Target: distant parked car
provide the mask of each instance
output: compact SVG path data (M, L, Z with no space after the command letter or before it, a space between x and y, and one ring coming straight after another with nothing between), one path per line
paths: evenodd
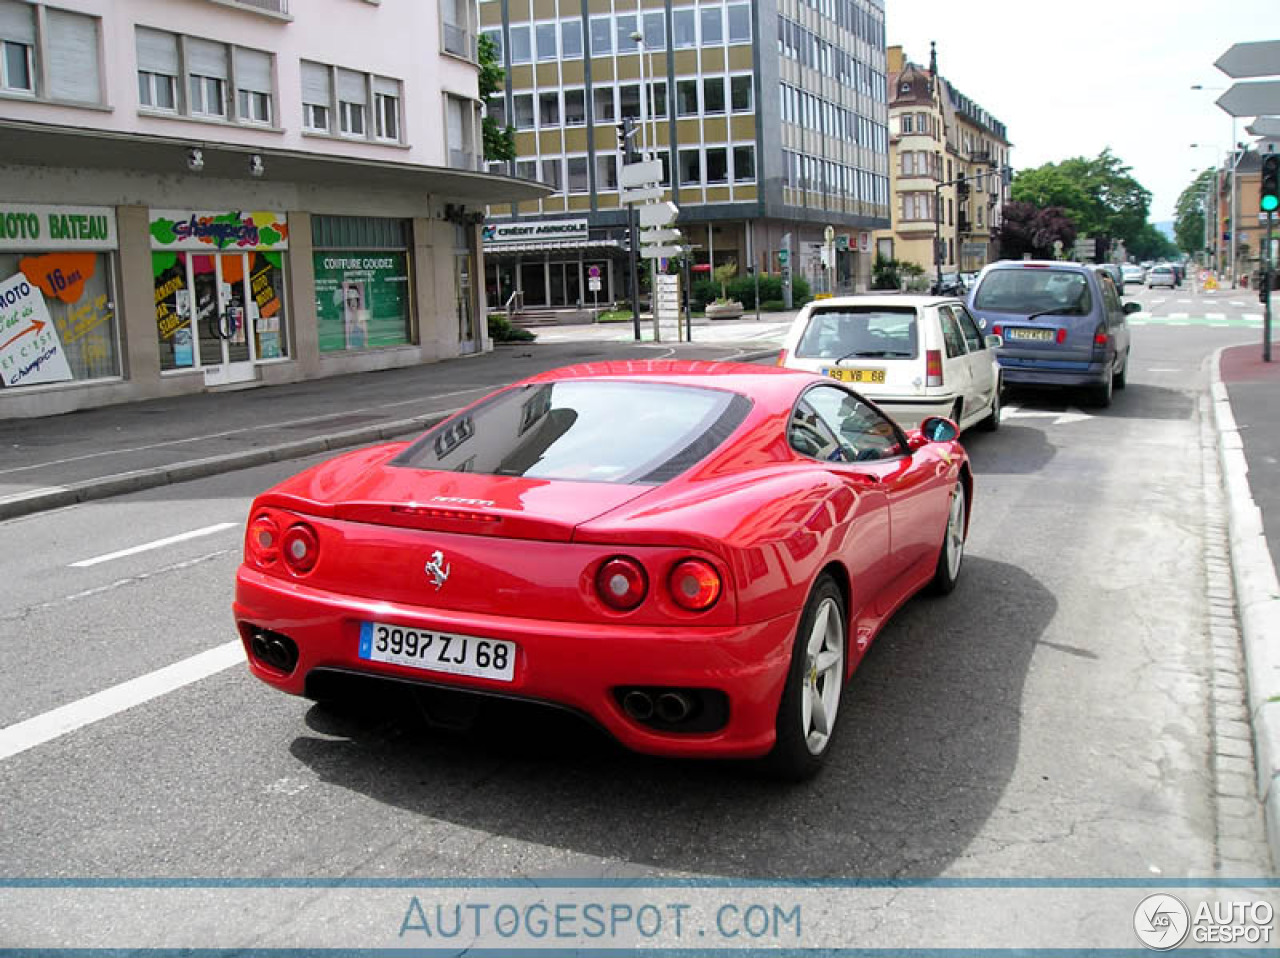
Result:
M1114 264L1100 264L1096 267L1098 271L1109 277L1114 284L1118 294L1123 295L1125 286L1125 281L1120 267Z
M1142 285L1145 281L1146 274L1142 267L1135 264L1126 264L1121 267L1122 274L1126 283L1132 283L1138 285Z
M933 415L950 417L962 429L977 425L989 431L999 428L1002 380L994 351L1000 339L983 333L960 299L897 295L844 297L817 301L805 307L794 321L784 343L780 365L822 374L852 386L908 430Z
M1151 267L1148 273L1146 281L1149 289L1159 286L1166 286L1172 290L1177 286L1177 277L1173 267L1166 264Z
M1123 304L1114 286L1092 267L1074 263L1010 260L987 265L967 301L971 312L984 325L984 329L1002 337L1002 346L996 350L1004 381L1009 384L1051 385L1087 388L1095 406L1110 406L1114 388L1125 388L1131 339L1125 316L1140 309L1137 303Z

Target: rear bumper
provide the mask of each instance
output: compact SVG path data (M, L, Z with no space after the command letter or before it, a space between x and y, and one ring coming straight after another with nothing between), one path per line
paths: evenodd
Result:
M242 567L237 574L234 614L253 675L289 694L303 695L312 670L333 670L554 704L588 715L630 749L653 754L696 757L752 757L766 754L774 744L776 715L788 667L799 612L764 622L739 626L706 628L622 626L608 623L579 623L453 613L374 601L310 589ZM435 672L361 659L357 652L361 622L377 620L412 628L511 641L518 646L512 682ZM621 709L613 690L625 686L657 686L722 690L729 698L728 722L714 733L657 731L632 719ZM298 664L288 675L257 660L249 648L248 636L256 627L288 636L298 647Z
M953 393L931 397L919 398L887 398L868 397L883 411L892 418L905 430L917 428L922 421L931 416L951 417L956 398Z
M1078 362L1023 360L1000 358L1001 375L1005 384L1061 386L1067 387L1100 385L1104 384L1111 371L1111 364L1104 361L1083 363Z

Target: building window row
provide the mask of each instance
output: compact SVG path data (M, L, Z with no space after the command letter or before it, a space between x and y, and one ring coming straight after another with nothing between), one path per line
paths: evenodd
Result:
M842 141L876 149L882 152L887 151L887 139L886 128L870 119L790 84L781 84L781 116L782 120Z
M916 113L902 113L897 117L898 125L898 131L900 135L924 135L936 139L940 139L941 126L939 118L928 112L920 112Z
M937 195L933 190L926 192L903 192L899 194L899 218L901 222L935 222L934 204Z
M870 10L854 0L802 0L805 4L829 19L833 20L842 28L854 34L860 39L881 50L885 49L885 28L883 19L878 19L873 16Z
M520 178L543 182L558 192L577 194L618 190L618 156L610 153L597 153L595 159L595 183L590 182L590 157L584 154L517 160L514 174ZM689 187L755 183L757 174L755 144L727 144L678 149L676 159L680 186ZM661 185L671 187L671 151L661 150L655 153L663 168ZM503 172L501 163L490 166L494 172Z
M783 186L845 197L872 204L886 205L888 201L888 182L886 178L867 171L835 162L831 160L791 151L783 151Z
M778 26L778 55L792 59L804 66L813 69L881 102L887 101L887 81L885 75L857 59L846 51L788 18L780 16Z
M302 85L303 127L307 132L392 143L401 143L401 85L399 80L349 70L311 61L301 61Z
M676 115L683 117L753 112L753 76L744 74L731 76L709 76L698 79L681 79L676 82ZM521 131L537 129L556 130L565 127L586 125L588 106L585 88L570 88L562 91L518 92L512 95L511 125ZM613 123L624 117L641 118L641 84L593 85L590 105L592 120L596 125ZM658 80L650 85L651 102L644 104L643 115L664 118L670 114L667 82ZM501 126L508 122L505 104L498 100L489 105L490 112Z
M6 0L0 0L0 94L79 103L101 104L102 94L99 34L100 22L98 18L37 4Z
M501 28L483 31L495 44L501 58L513 65L580 59L588 55L593 57L640 52L642 43L633 38L638 32L643 38L643 47L648 52L750 43L752 39L750 3L704 4L699 7L678 7L672 11L672 35L668 44L665 12L656 10L643 13L592 16L586 22L585 36L583 17L510 25L506 43Z
M926 177L941 180L942 168L942 159L939 154L929 151L899 151L899 173L905 177Z
M139 104L147 110L270 126L274 120L274 56L268 52L142 27L135 31Z

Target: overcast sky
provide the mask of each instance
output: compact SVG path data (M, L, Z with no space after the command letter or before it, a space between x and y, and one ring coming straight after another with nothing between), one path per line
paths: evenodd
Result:
M1075 0L1050 4L1039 0L886 0L887 43L902 46L908 59L926 66L930 40L937 41L939 71L960 90L1007 126L1015 170L1080 155L1094 157L1108 145L1152 196L1151 221L1172 220L1177 199L1197 171L1221 161L1231 143L1232 119L1214 103L1222 91L1192 91L1192 84L1224 88L1234 82L1212 65L1233 43L1280 39L1280 0L1219 0L1215 3L1192 3L1187 0ZM1239 120L1237 139L1247 139L1243 129L1251 120ZM1192 149L1191 143L1207 144L1210 148Z

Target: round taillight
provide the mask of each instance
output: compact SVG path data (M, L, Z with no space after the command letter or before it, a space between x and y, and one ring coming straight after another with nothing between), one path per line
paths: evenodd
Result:
M691 611L705 611L715 604L721 593L722 585L719 573L713 565L701 559L686 559L677 564L672 570L669 577L669 586L673 600L684 609Z
M628 611L637 607L643 600L647 591L647 579L643 567L636 560L625 557L616 557L604 562L596 576L596 587L601 600L610 607L620 611Z
M319 543L315 532L309 525L298 524L289 528L281 540L281 553L288 568L295 573L304 574L312 570L318 560Z
M272 565L278 560L280 553L280 533L276 521L268 515L263 514L256 517L250 524L246 537L246 547L250 558L259 565L266 566Z

